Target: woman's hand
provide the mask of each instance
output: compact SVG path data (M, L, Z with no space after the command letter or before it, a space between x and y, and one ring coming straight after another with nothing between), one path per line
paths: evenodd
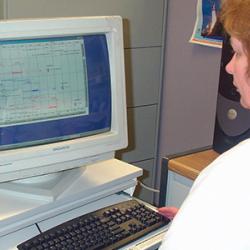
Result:
M164 216L165 217L170 218L168 219L173 219L176 214L177 213L179 209L175 207L160 207L162 208L158 208L158 212Z

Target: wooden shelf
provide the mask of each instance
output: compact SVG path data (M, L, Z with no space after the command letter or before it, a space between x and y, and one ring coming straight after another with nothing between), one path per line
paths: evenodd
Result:
M168 169L181 175L193 180L198 176L200 172L214 160L220 155L212 149L209 150L207 150L195 153L182 156L174 158L169 160L168 165Z

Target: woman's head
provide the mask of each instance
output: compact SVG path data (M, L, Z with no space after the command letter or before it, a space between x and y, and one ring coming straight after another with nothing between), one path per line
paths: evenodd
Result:
M222 5L221 18L223 24L226 31L231 37L231 44L234 51L234 54L231 60L226 67L226 71L233 76L233 83L236 87L241 97L240 101L242 106L246 108L250 109L250 0L224 0Z
M233 76L233 83L237 89L241 97L240 100L242 106L246 108L250 109L250 77L248 73L249 65L248 59L249 59L244 49L243 45L241 41L234 37L231 37L231 44L234 51L234 55L230 61L226 66L226 71Z
M224 27L225 31L232 37L234 37L238 39L242 44L246 54L247 54L248 58L248 72L250 76L250 0L222 0L222 7L220 17Z

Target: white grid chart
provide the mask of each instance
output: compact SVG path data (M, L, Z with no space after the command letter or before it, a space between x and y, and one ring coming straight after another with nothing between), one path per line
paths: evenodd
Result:
M79 115L88 114L88 100L87 77L86 63L84 55L83 39L73 39L71 40L37 40L29 42L22 42L1 44L0 49L0 125L4 126L29 122L35 122L39 121Z

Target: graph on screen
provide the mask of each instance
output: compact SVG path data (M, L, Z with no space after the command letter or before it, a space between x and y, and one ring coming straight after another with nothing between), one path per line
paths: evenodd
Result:
M57 118L59 119L67 117L87 115L89 111L88 96L87 72L84 45L84 39L80 37L69 38L60 39L55 38L47 39L39 39L11 41L12 42L5 41L0 43L0 126L5 126L43 121Z

